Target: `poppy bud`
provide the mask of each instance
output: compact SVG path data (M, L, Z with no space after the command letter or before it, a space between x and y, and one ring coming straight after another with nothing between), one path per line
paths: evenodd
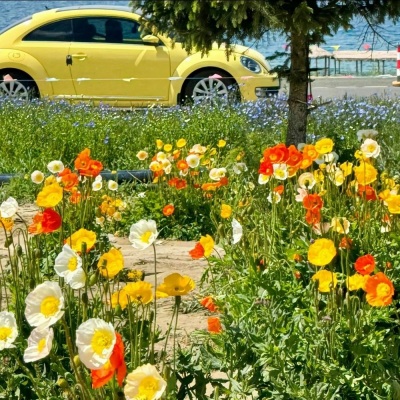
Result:
M23 251L21 245L18 244L15 248L16 254L20 257L23 253Z
M69 386L67 381L63 378L59 378L56 383L60 388L65 389L69 387L67 386Z
M86 292L84 292L83 294L82 292L81 300L82 298L82 302L84 305L88 305L89 301L88 296Z

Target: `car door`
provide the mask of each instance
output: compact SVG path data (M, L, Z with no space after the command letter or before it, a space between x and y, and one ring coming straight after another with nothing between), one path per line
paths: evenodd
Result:
M71 72L77 97L83 99L90 99L121 106L144 104L157 101L160 105L168 102L170 67L169 51L165 45L150 45L143 42L140 38L138 21L123 18L87 17L84 23L82 18L73 22L74 37L70 47L68 58L71 65ZM77 33L83 33L82 26L90 26L92 37L81 38Z
M42 96L62 96L69 97L75 95L75 89L71 79L71 74L70 67L66 62L66 57L69 52L70 43L72 38L72 24L70 19L64 19L44 24L33 30L22 38L15 48L29 54L39 62L46 72L47 78L51 83L53 93L42 93Z

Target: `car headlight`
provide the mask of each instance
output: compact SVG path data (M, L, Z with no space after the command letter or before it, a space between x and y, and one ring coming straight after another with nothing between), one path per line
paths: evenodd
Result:
M251 58L246 56L241 56L240 59L241 64L247 69L256 74L260 73L262 69L261 68L260 64L258 62Z

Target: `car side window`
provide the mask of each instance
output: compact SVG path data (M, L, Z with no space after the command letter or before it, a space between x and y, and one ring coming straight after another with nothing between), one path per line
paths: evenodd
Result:
M72 38L72 25L71 20L62 20L43 25L26 35L23 39L23 41L61 41L71 42Z
M128 19L113 17L87 17L73 19L74 41L81 42L109 43L136 44L144 44L142 40L141 41L142 32L140 32L140 24L136 21Z
M92 24L89 18L76 18L72 20L73 28L73 42L94 42L102 40L102 35L97 32L96 25Z

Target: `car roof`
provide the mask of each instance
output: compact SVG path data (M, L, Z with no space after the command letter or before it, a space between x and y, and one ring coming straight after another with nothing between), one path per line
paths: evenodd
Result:
M55 12L71 11L76 10L88 10L92 9L99 10L109 10L122 11L133 12L131 8L127 6L109 5L99 4L97 5L83 5L75 6L61 7L51 9L56 11ZM47 10L50 11L52 10Z
M72 11L79 10L89 10L112 11L118 11L127 12L141 16L141 9L133 11L130 7L126 6L111 5L103 4L90 4L88 5L80 5L61 7L57 7L36 12L21 19L13 22L9 25L0 30L0 35L5 32L20 24L33 18L34 16L39 15L53 14Z

